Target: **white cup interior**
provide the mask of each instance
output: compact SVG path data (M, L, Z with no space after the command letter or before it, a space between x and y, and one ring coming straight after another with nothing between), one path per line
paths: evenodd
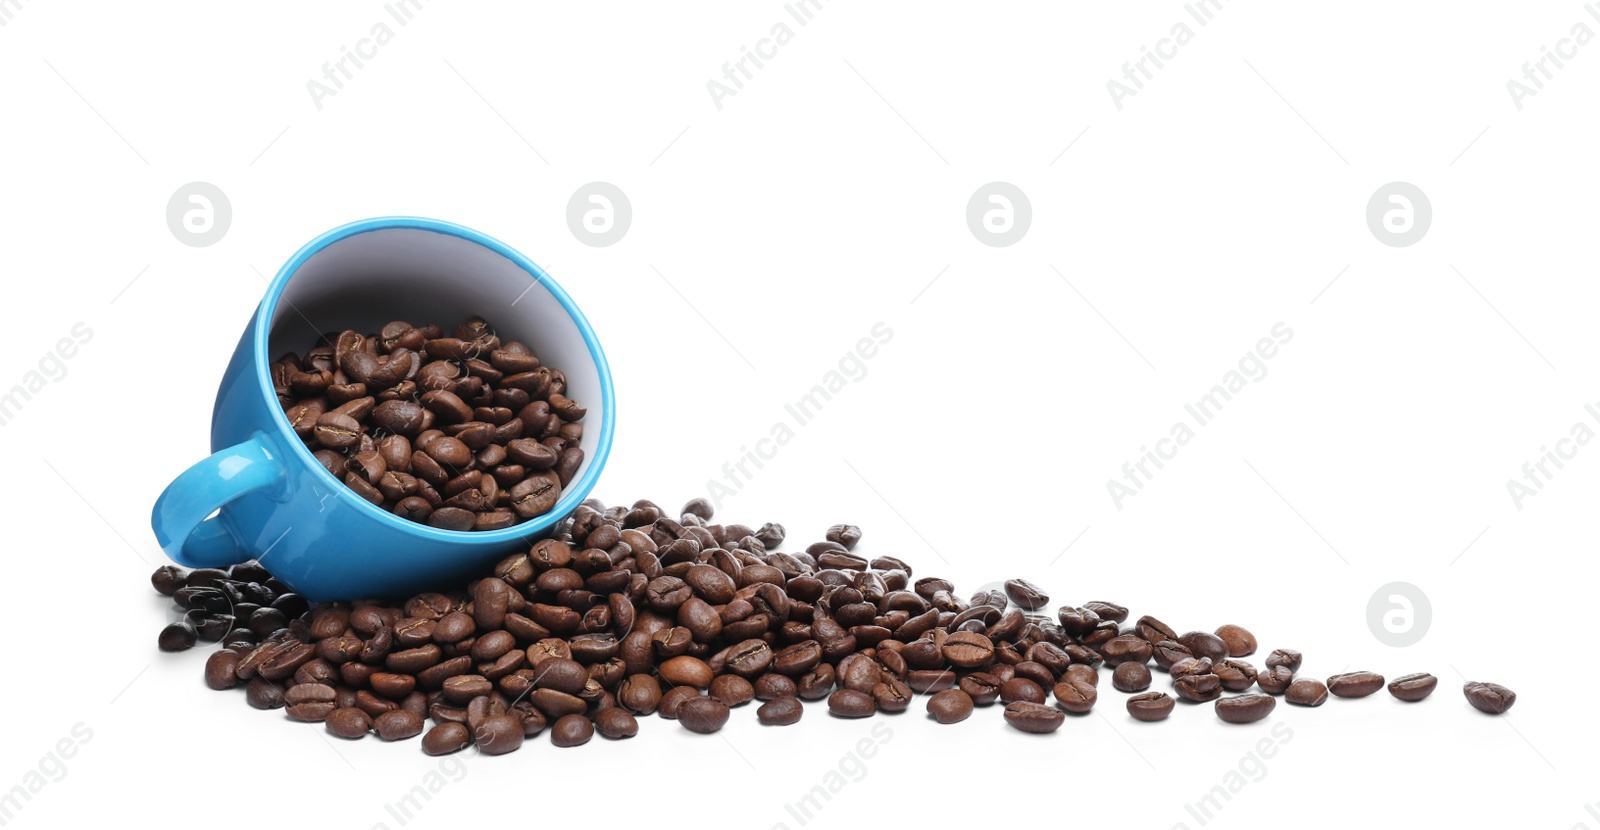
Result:
M322 334L352 329L368 335L397 319L416 325L438 323L449 337L455 326L473 314L485 318L503 341L519 341L530 346L543 365L563 371L567 379L567 396L587 409L581 446L586 458L572 481L580 481L595 458L604 414L599 372L581 330L543 279L497 252L471 240L427 229L389 228L358 233L333 242L310 256L288 280L272 317L268 342L271 361L289 351L304 356Z

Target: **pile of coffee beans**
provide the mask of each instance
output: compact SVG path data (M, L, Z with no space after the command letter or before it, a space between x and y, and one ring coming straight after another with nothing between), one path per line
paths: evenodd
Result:
M1271 651L1260 671L1243 659L1257 651L1256 637L1238 625L1181 633L1149 615L1128 624L1128 608L1096 600L1043 615L1051 598L1021 578L963 600L944 578L919 577L901 559L858 555L859 527L839 524L802 551L781 552L783 525L714 524L712 505L697 498L674 518L649 500L610 509L591 499L556 526L554 535L500 561L489 574L454 591L418 594L402 602L368 600L309 605L255 563L189 571L170 566L156 570L152 582L184 615L160 633L160 648L181 651L201 640L223 643L205 665L205 683L218 691L242 686L251 707L283 710L295 721L320 722L336 737L399 740L420 736L423 751L437 756L475 745L482 754L508 753L546 730L559 748L636 735L641 717L657 715L696 733L717 732L736 708L757 702L756 719L767 726L791 726L814 700L836 718L859 718L908 711L922 694L929 718L943 725L963 721L980 708L1002 706L1006 723L1024 733L1050 733L1096 707L1103 668L1136 721L1164 721L1182 701L1209 704L1224 723L1252 723L1269 716L1281 695L1293 706L1321 706L1328 697L1365 697L1384 687L1384 677L1368 671L1345 672L1323 680L1297 676L1303 657L1292 648ZM1464 689L1471 706L1494 715L1509 709L1516 695L1497 684L1473 682ZM1431 674L1410 674L1387 684L1399 701L1422 701L1438 684ZM1170 679L1172 693L1152 690L1152 665Z
M302 357L290 352L271 364L272 383L293 430L328 471L369 502L404 518L453 531L498 530L547 513L581 466L584 407L566 397L566 379L561 370L542 365L527 344L501 340L481 317L470 317L448 335L436 323L415 327L404 321L390 322L371 335L349 330L325 335Z

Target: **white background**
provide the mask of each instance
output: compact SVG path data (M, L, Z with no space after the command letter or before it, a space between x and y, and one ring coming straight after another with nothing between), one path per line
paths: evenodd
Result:
M1163 725L1134 724L1106 680L1099 709L1044 739L1015 733L993 708L946 728L920 714L845 723L814 707L796 728L763 730L747 707L715 738L650 718L636 739L560 752L541 739L502 759L467 754L411 827L505 812L571 822L694 809L729 827L803 826L786 810L880 724L893 734L807 826L1064 814L1034 798L1144 827L1201 826L1186 809L1243 764L1252 775L1207 826L1243 827L1356 813L1381 825L1599 827L1590 654L1600 449L1585 448L1519 509L1505 485L1571 429L1600 396L1595 325L1595 96L1600 46L1586 46L1518 111L1505 84L1588 16L1581 4L1228 4L1119 111L1105 85L1188 14L1177 4L829 4L718 110L705 85L788 14L778 2L570 7L430 3L319 109L305 86L387 15L379 4L73 4L32 0L0 26L0 220L6 297L0 390L19 382L80 321L94 338L0 433L6 465L4 744L0 788L15 786L81 721L94 735L11 821L16 826L81 826L155 808L162 818L264 824L292 811L331 826L400 826L383 808L441 767L412 745L339 742L200 683L206 649L163 655L154 642L169 613L146 580L163 558L148 529L148 508L171 477L205 454L213 387L270 274L303 242L344 221L394 213L448 218L502 238L543 265L580 302L604 341L620 391L617 442L596 497L679 506L755 443L879 321L895 333L868 368L721 508L727 521L782 521L801 545L838 520L865 526L864 551L897 555L968 590L1015 575L1033 578L1063 602L1112 599L1186 630L1240 622L1271 647L1301 648L1312 677L1352 668L1439 675L1435 697L1409 706L1381 694L1233 728L1187 705ZM1281 320L1295 337L1151 483L1117 510L1105 487ZM1433 204L1433 227L1412 247L1379 245L1365 223L1368 196L1396 179L1419 186ZM191 180L215 183L232 201L232 227L210 248L180 245L164 219L168 196ZM590 248L567 230L566 203L578 186L598 179L629 195L634 223L617 245ZM980 245L964 220L974 190L998 179L1028 194L1032 228L1012 247ZM1432 625L1418 645L1394 649L1369 631L1365 609L1376 588L1400 580L1431 600ZM1462 675L1511 685L1521 700L1506 718L1481 717L1461 699ZM1263 765L1247 757L1276 721L1293 733Z

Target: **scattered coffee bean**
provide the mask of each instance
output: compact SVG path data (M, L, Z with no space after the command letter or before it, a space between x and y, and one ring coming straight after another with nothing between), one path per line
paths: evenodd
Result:
M637 735L639 727L637 719L633 715L618 707L614 707L602 710L595 715L594 724L596 731L606 738L615 739L631 738Z
M328 715L325 721L325 727L328 732L338 737L349 739L357 739L365 736L371 728L371 720L369 714L358 708L348 707L336 709Z
M1294 679L1293 671L1282 665L1272 667L1259 673L1256 678L1257 686L1264 692L1274 695L1283 694L1292 683Z
M1411 702L1419 701L1429 696L1437 686L1438 680L1433 675L1426 673L1407 674L1388 683L1388 689L1393 696L1402 701Z
M1011 726L1023 732L1035 734L1045 734L1055 732L1065 720L1065 714L1054 707L1038 703L1023 701L1016 701L1005 706L1004 718Z
M1265 661L1265 665L1270 668L1281 666L1286 667L1292 672L1298 671L1302 662L1302 655L1299 651L1291 649L1275 649Z
M513 715L504 713L487 717L472 729L473 740L479 752L488 755L503 755L519 749L525 740L524 728L520 719ZM572 714L569 718L576 718L592 733L592 729L587 718ZM555 742L557 746L575 745L560 742L559 737ZM557 723L558 729L568 718L564 718ZM588 740L586 735L579 743Z
M1321 682L1314 679L1306 678L1292 681L1285 694L1285 700L1289 703L1301 706L1316 707L1322 705L1327 699L1329 692L1329 688Z
M804 707L798 698L792 697L782 697L768 701L757 709L757 716L760 723L767 725L790 725L799 721L803 715Z
M1276 698L1260 693L1252 693L1218 699L1214 705L1217 716L1225 722L1239 724L1256 722L1263 719L1272 712L1276 705Z
M1513 706L1516 700L1516 694L1511 690L1496 683L1477 681L1470 681L1464 685L1464 693L1469 703L1478 710L1490 714L1502 714Z
M678 708L677 717L680 724L690 731L701 734L709 734L719 731L727 722L730 716L729 707L720 701L709 697L697 696L686 701Z
M1385 683L1383 676L1369 671L1357 671L1342 673L1329 677L1326 684L1330 693L1337 697L1348 698L1358 698L1370 695L1382 688Z
M1243 627L1231 624L1227 624L1216 629L1215 633L1226 645L1229 657L1239 658L1253 654L1257 648L1257 641L1253 634Z
M964 720L970 716L974 709L973 699L965 692L956 687L938 692L928 698L927 710L934 720L942 724L953 724Z
M1148 689L1152 681L1152 675L1148 668L1142 663L1127 662L1117 666L1112 675L1112 683L1117 690L1125 692L1140 692Z
M466 725L459 723L446 721L439 723L424 736L422 742L423 751L430 756L446 755L459 751L471 743L471 733Z
M840 689L829 696L828 703L830 713L838 717L849 718L858 718L872 716L876 711L876 702L870 694L850 689Z
M1131 717L1139 721L1152 722L1166 719L1175 707L1175 700L1170 696L1161 692L1147 692L1134 695L1127 699L1126 707Z

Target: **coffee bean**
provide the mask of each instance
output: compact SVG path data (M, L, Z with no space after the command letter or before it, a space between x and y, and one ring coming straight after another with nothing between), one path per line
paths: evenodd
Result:
M1004 583L1005 592L1012 603L1026 610L1035 610L1045 607L1049 602L1049 597L1041 588L1023 579L1012 579Z
M1502 714L1513 706L1516 700L1516 694L1511 690L1501 685L1492 682L1470 681L1464 685L1464 693L1468 701L1475 709L1488 714Z
M287 705L287 714L293 719L305 722L321 722L337 708L336 700L337 694L332 687L320 684L303 684L291 687L284 693L284 699Z
M166 565L157 569L152 576L152 585L163 596L173 596L176 591L186 586L188 571L175 565Z
M804 707L798 698L792 697L781 697L770 700L757 709L757 715L759 722L765 725L791 725L799 721L803 715Z
M1224 689L1231 691L1243 691L1255 684L1257 677L1257 670L1247 662L1234 659L1225 659L1214 666L1213 671L1218 677Z
M680 724L690 731L701 734L709 734L719 731L728 721L730 714L728 706L718 700L709 697L697 696L682 703L677 709L677 718Z
M246 693L248 703L254 708L261 709L274 709L283 707L286 703L281 686L256 676L247 684Z
M158 645L161 650L170 652L183 651L192 647L198 640L198 633L193 625L186 620L182 620L170 624L163 629L158 639Z
M1117 667L1130 663L1142 665L1148 662L1154 654L1155 647L1144 639L1135 635L1130 634L1115 636L1103 644L1100 650L1107 666Z
M236 670L241 658L239 654L233 651L224 649L211 654L206 663L204 674L207 686L214 690L221 690L231 688L237 684L238 680Z
M1344 698L1358 698L1370 695L1382 688L1385 683L1383 676L1369 671L1357 671L1337 674L1328 678L1327 685L1329 692L1336 696Z
M708 694L712 698L721 702L731 708L739 706L749 702L754 699L754 690L752 684L744 678L737 675L722 675L715 678L710 685Z
M959 722L969 717L974 708L973 699L965 692L956 687L937 692L928 699L927 710L936 721L942 724L951 724Z
M1179 638L1176 632L1156 618L1147 615L1140 618L1135 625L1135 633L1153 644L1158 644L1164 641L1178 642Z
M1094 612L1101 620L1110 620L1117 623L1123 623L1127 618L1129 613L1126 607L1113 603L1101 601L1092 601L1084 604L1083 609Z
M708 687L713 677L713 671L702 659L686 655L681 655L667 660L658 667L661 678L674 686L690 686L698 688Z
M1322 705L1326 700L1329 693L1329 688L1321 682L1314 679L1304 678L1295 681L1290 684L1285 694L1285 700L1292 704L1303 706L1314 707Z
M1217 675L1208 673L1202 674L1187 674L1177 677L1174 681L1174 688L1178 696L1193 702L1210 702L1220 697L1223 691L1220 680Z
M1283 694L1292 683L1294 679L1293 672L1285 666L1279 665L1258 673L1256 680L1257 686L1264 692L1274 695Z
M1003 683L1000 692L1000 699L1002 703L1009 704L1016 702L1044 703L1046 698L1043 688L1037 683L1031 680L1020 677L1016 677Z
M1125 692L1141 692L1148 688L1152 681L1152 675L1148 668L1142 663L1134 663L1130 662L1121 664L1113 671L1112 678L1113 685L1117 690Z
M849 689L841 689L832 693L828 698L828 706L831 714L837 717L848 718L858 718L872 716L876 711L876 703L873 697L868 693Z
M654 713L661 702L662 694L659 684L654 677L647 674L633 674L623 681L616 694L618 704L629 711L639 715L649 715Z
M1299 651L1291 649L1275 649L1265 661L1265 665L1270 668L1281 666L1288 668L1292 672L1298 671L1302 662L1302 656Z
M1004 716L1007 723L1021 731L1034 734L1045 734L1055 732L1063 723L1065 716L1059 709L1039 703L1026 701L1017 701L1005 705Z
M371 728L371 719L366 712L358 708L348 707L333 710L326 718L325 727L328 732L336 736L348 739L357 739L365 736Z
M1437 678L1427 673L1407 674L1388 683L1388 689L1393 696L1400 700L1408 702L1415 702L1426 698L1434 691L1438 682Z
M1174 699L1165 693L1157 692L1147 692L1135 695L1127 699L1126 707L1131 717L1139 721L1152 722L1166 719L1175 707Z
M471 732L463 723L443 722L430 729L422 739L422 750L431 757L449 754L459 751L471 743Z
M1222 721L1229 723L1240 724L1257 722L1268 716L1276 706L1276 698L1261 693L1253 693L1218 699L1214 705L1215 712Z
M621 739L634 737L638 732L639 727L637 719L633 715L621 708L613 707L596 712L594 723L595 728L602 736L612 739Z
M423 715L404 707L382 713L375 718L373 724L376 731L381 739L387 741L405 740L420 734L424 727Z
M971 669L986 665L994 658L994 643L982 634L971 632L958 632L947 636L942 647L942 652L945 660L958 668Z
M1253 634L1241 626L1229 624L1217 628L1214 634L1223 641L1227 648L1227 656L1236 658L1248 656L1257 650L1257 641Z
M1091 711L1097 700L1097 690L1095 686L1078 680L1066 680L1054 686L1053 693L1060 707L1073 714L1085 714Z
M1214 663L1219 663L1228 657L1229 649L1219 636L1205 632L1193 631L1185 634L1178 638L1178 642L1187 648L1197 657L1204 657L1209 659Z
M516 716L509 714L499 714L488 717L472 729L472 737L480 753L488 755L503 755L519 749L523 744L525 737L523 724ZM568 746L587 741L589 736L585 735L582 740L575 743L563 743L560 739L556 740L556 746ZM572 715L583 722L592 735L592 727L588 727L589 721L580 715ZM566 718L557 722L558 729Z

